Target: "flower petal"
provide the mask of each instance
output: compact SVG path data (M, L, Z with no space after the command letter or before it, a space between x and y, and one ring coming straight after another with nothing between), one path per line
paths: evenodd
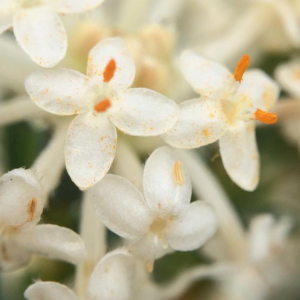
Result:
M162 215L169 214L178 214L190 204L192 189L190 179L183 165L176 157L172 149L168 147L161 147L153 152L150 156L145 165L143 182L145 198L150 210Z
M132 295L134 287L135 273L135 264L133 259L126 250L116 250L104 256L96 266L90 278L85 299L88 300L128 300L133 299Z
M2 33L11 27L12 27L13 23L13 17L15 13L19 8L20 6L17 0L1 0L0 3L0 34Z
M55 69L50 70L44 70L33 73L26 79L25 86L28 93L34 102L43 109L51 113L59 115L73 115L82 112L87 109L89 96L89 90L90 86L88 80L88 78L79 72L68 69Z
M66 141L65 152L66 168L73 182L82 190L87 189L101 180L110 168L115 156L115 152L117 139L117 133L115 127L107 117L100 115L95 116L91 114L84 114L76 117L72 122L69 128Z
M55 225L48 224L46 225L37 225L32 229L19 233L17 233L14 237L15 242L23 246L27 250L34 253L46 256L53 259L58 259L66 261L71 263L76 264L84 260L86 255L85 248L83 241L80 236L73 231L67 228L62 227Z
M54 8L53 9L59 13L63 14L76 13L88 11L93 9L102 4L104 0L54 0L56 1L50 0L43 1L46 3L50 6Z
M224 134L228 127L227 119L224 113L223 113L221 101L215 100L211 98L200 98L186 101L180 104L180 114L179 119L173 128L162 137L169 144L174 147L188 149L200 147L214 142L220 138Z
M18 42L22 48L30 57L33 61L43 67L48 68L54 67L59 62L63 59L66 53L67 45L67 39L65 30L62 22L56 13L44 6L40 6L35 8L19 10L15 15L13 21L14 33Z
M162 134L171 129L174 125L178 118L179 111L176 103L164 96L154 91L143 88L136 88L132 89L127 89L126 91L119 93L117 97L113 100L116 107L111 113L110 118L119 129L127 134L141 136L154 136Z
M39 222L43 209L43 196L42 189L38 180L32 171L20 168L11 171L7 173L0 178L0 223L4 222L7 225L18 228L27 228L33 226Z
M233 78L232 74L224 67L219 64L209 60L189 50L185 50L181 56L180 62L181 70L185 78L197 93L203 96L219 96L226 92L228 85L232 82Z
M28 287L25 292L24 297L29 300L76 300L78 299L74 292L72 291L64 285L54 282L36 282Z
M138 189L126 179L119 176L109 174L106 176L95 186L91 190L95 211L101 218L103 222L108 228L122 237L127 238L139 238L147 231L152 221L149 210L145 203L142 195Z
M217 219L211 207L203 201L197 201L190 204L187 210L185 211L177 218L170 224L166 231L166 237L167 241L171 247L177 250L184 251L189 251L197 249L205 243L216 233L217 227Z
M129 54L127 47L124 41L118 37L113 38L109 38L101 41L90 51L88 60L87 75L92 78L96 79L98 81L104 81L104 73L107 67L111 61L114 61L116 68L112 78L110 79L108 83L111 88L117 91L122 91L131 86L135 76L135 66L133 60Z
M236 125L236 127L228 130L226 134L220 138L220 151L223 163L226 170L231 179L239 186L243 189L249 191L253 191L257 186L259 179L259 155L256 142L255 133L255 127L254 122L241 122Z
M254 111L258 108L267 111L275 104L278 99L279 93L279 88L275 81L272 80L267 74L262 71L257 69L246 71L243 77L243 80L238 90L238 94L242 97L251 97Z

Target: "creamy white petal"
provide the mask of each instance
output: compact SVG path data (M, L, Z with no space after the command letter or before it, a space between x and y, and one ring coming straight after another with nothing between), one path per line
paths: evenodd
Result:
M223 113L221 101L210 98L199 98L186 101L180 104L180 115L178 120L174 127L163 136L164 140L173 147L189 149L200 147L214 142L220 138L224 134L228 127L227 119L224 113Z
M88 109L89 92L90 86L87 77L79 72L68 69L52 69L50 70L42 70L31 74L25 81L25 86L26 90L35 104L36 104L43 109L51 113L59 115L73 115L84 111Z
M38 180L35 175L31 170L26 170L21 168L10 171L0 178L0 224L3 223L18 228L22 227L24 229L32 226L39 222L43 209L43 196L42 189Z
M220 139L220 152L225 169L232 180L243 189L249 191L253 191L257 186L259 179L259 155L256 142L255 131L255 126L254 122L240 122L235 127L227 131Z
M229 84L233 82L233 76L226 68L219 64L209 60L189 50L185 50L181 55L180 64L181 70L185 78L197 93L203 96L219 96L225 93L229 85Z
M184 210L190 204L192 189L190 179L184 166L176 157L176 156L172 149L168 147L162 147L155 150L150 156L145 165L143 183L145 199L151 211L163 215L168 214L172 215L177 214Z
M136 187L126 179L119 176L109 174L102 179L98 184L91 189L92 197L96 213L101 217L101 219L108 228L119 235L125 238L139 238L147 232L152 221L149 210L145 203L142 195Z
M13 24L15 37L22 48L30 57L33 61L43 67L48 68L54 67L59 62L63 59L66 53L67 45L67 36L62 21L56 13L50 9L44 6L38 6L40 7L19 10L14 17Z
M216 233L218 222L215 213L209 205L203 201L196 201L191 203L187 210L182 213L181 215L174 219L168 227L166 231L166 239L170 246L176 250L185 251L189 251L194 250L200 247L209 239Z
M111 88L117 91L122 91L131 86L135 76L135 66L133 60L129 54L125 41L118 37L110 38L101 41L90 51L88 60L87 75L92 78L96 80L101 82L105 79L103 75L106 68L110 61L114 59L116 69L112 78L108 83Z
M116 145L117 141L117 133L115 127L105 115L98 114L96 117L92 114L84 114L76 117L72 122L69 128L66 140L65 151L66 168L73 182L82 190L89 188L101 180L110 168L115 156Z
M12 27L13 21L13 17L14 15L20 7L20 4L18 0L1 0L0 3L0 34Z
M24 293L24 297L29 300L76 300L78 299L74 292L68 288L64 285L54 282L36 282L28 287Z
M135 275L135 264L134 260L128 252L124 250L116 250L104 256L97 265L94 270L90 278L85 299L88 300L129 300L133 299L133 295Z
M63 14L76 13L83 12L91 10L95 8L104 2L104 0L54 0L56 1L50 0L43 0L43 2L50 6L54 9L59 13Z
M246 72L243 77L243 80L238 90L238 94L242 97L251 98L254 112L258 108L267 111L269 111L273 105L277 102L279 94L279 88L276 82L271 79L267 74L262 71L258 69L254 69Z
M53 259L57 259L66 261L75 264L77 264L85 259L86 254L85 247L83 241L80 236L73 231L67 228L62 227L55 225L48 224L46 225L37 225L32 229L19 233L17 233L14 237L15 242L23 246L27 250L33 253L46 256Z
M120 93L113 99L113 103L116 107L110 115L110 118L119 129L127 134L139 136L154 136L162 134L171 129L175 124L179 115L179 110L177 104L168 98L152 90L144 88L136 88L132 89L128 89L125 91Z

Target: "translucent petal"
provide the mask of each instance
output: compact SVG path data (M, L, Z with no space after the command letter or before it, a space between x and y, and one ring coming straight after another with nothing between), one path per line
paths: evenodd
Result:
M20 1L16 0L1 0L0 3L0 34L2 33L11 27L12 27L13 21L13 17L15 13L19 8L20 6L18 2Z
M175 102L156 92L145 88L136 88L132 89L127 89L126 91L119 93L117 97L113 99L116 105L116 109L111 112L110 118L119 129L127 134L141 136L154 136L162 134L171 129L177 120L179 115L178 107Z
M33 226L39 222L43 209L43 200L42 189L38 180L35 175L31 170L20 169L16 169L7 173L0 178L0 223L4 222L4 224L19 228L27 228Z
M43 2L52 7L59 13L64 14L73 13L77 13L91 10L102 4L104 0L54 0L56 1L50 0L43 0Z
M104 256L95 268L92 274L88 285L85 300L129 300L133 299L132 292L133 294L133 288L135 277L135 264L133 258L125 251L120 250L116 250Z
M164 135L163 138L167 143L174 147L188 149L200 147L214 142L220 138L224 134L228 127L227 119L222 109L221 101L215 100L211 98L200 98L186 101L180 104L180 114L179 119L173 128Z
M253 122L240 122L235 127L227 131L225 135L220 138L220 151L223 163L226 170L231 179L239 186L243 189L249 191L253 191L257 186L259 179L259 155L256 142L255 133L255 126Z
M15 15L13 21L14 33L18 42L22 48L30 57L33 61L43 67L48 68L54 67L59 62L63 59L66 53L67 45L67 36L62 21L56 13L44 6L40 6L35 8L19 10Z
M275 81L272 80L267 74L262 71L257 69L246 71L243 77L243 80L238 90L238 94L242 97L251 97L254 111L258 108L267 111L275 104L278 99L279 94L279 90L278 86Z
M192 190L190 179L183 165L176 157L172 149L168 147L163 147L154 151L150 156L145 165L143 183L145 198L150 210L162 215L169 214L178 214L187 207L190 202Z
M78 299L74 292L70 290L70 289L63 285L55 282L36 282L28 287L25 292L24 297L29 300L76 300Z
M147 232L152 221L149 210L145 203L142 195L138 189L126 179L115 175L107 175L95 186L91 190L94 205L96 213L101 217L101 219L108 228L119 235L125 238L139 238Z
M117 133L115 127L107 117L100 114L96 116L89 114L84 114L76 117L72 122L69 128L66 141L65 150L65 155L66 167L69 174L74 183L82 190L89 188L101 180L108 171L114 159L117 139Z
M11 240L9 235L7 236L2 235L1 237L0 235L0 272L13 271L18 269L24 266L29 263L31 257L31 253L30 253L25 249L16 244L15 242Z
M80 236L73 231L67 228L62 227L55 225L48 224L46 225L38 225L31 229L30 230L18 233L14 236L14 240L20 245L30 252L46 256L53 259L57 259L66 261L71 263L76 264L84 260L86 255L85 248L83 241Z
M104 72L110 61L114 60L116 67L116 69L112 78L108 83L110 87L117 91L122 91L131 86L135 76L135 66L133 60L129 54L127 47L124 41L118 37L113 38L109 38L101 41L90 51L88 60L87 75L90 77L102 82L104 79Z
M197 201L190 204L187 210L184 212L169 225L166 231L166 237L167 241L171 247L177 250L184 251L188 251L197 249L205 243L216 233L217 227L217 220L215 214L212 209L209 205L202 201Z
M185 50L181 56L180 64L182 72L185 78L197 93L206 96L219 96L226 92L227 89L232 82L233 78L232 74L224 67L219 64L209 60L189 50Z

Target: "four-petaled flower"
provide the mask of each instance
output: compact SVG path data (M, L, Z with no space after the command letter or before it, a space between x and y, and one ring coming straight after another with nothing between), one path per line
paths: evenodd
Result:
M45 70L32 74L26 81L26 88L33 101L39 106L49 112L60 115L71 115L78 114L69 127L65 148L66 167L71 178L79 188L86 189L98 182L108 171L113 161L115 154L117 139L116 127L127 134L141 136L155 136L165 133L173 127L178 118L179 111L175 102L151 90L143 88L128 88L133 82L135 74L135 67L133 61L129 55L124 41L119 38L112 38L101 41L90 52L88 60L87 76L75 71L67 69L51 70Z
M65 57L67 46L67 38L64 26L57 13L65 14L82 12L90 10L101 4L105 0L27 0L23 1L17 0L0 0L0 34L6 30L13 26L15 36L19 44L22 48L30 57L33 61L43 67L49 68L53 67Z
M217 220L210 206L201 200L190 203L192 190L190 180L181 162L177 160L171 148L163 147L154 151L146 162L143 181L144 195L132 184L127 180L117 175L107 175L91 190L95 211L108 228L122 237L131 240L130 247L145 260L147 270L152 271L154 260L167 252L174 250L187 251L197 249L216 233L217 225Z
M245 72L249 65L250 59L248 55L244 55L237 65L235 72L231 74L226 68L221 65L206 59L190 51L185 51L181 57L181 69L185 78L195 91L203 97L186 101L181 104L181 111L179 119L175 126L164 136L165 141L172 146L180 148L197 148L214 142L220 138L220 151L224 166L231 179L242 188L249 191L254 190L257 185L259 177L259 154L257 148L255 136L255 124L253 120L258 120L267 124L275 123L277 119L275 114L267 112L277 100L279 91L277 84L263 72L255 69Z

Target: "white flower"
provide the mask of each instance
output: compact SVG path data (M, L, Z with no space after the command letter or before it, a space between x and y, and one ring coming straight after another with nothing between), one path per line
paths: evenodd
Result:
M145 164L143 185L144 195L133 185L127 180L121 177L113 175L106 175L91 191L96 213L101 217L101 219L108 228L122 237L131 240L146 262L147 270L152 271L153 261L165 252L173 249L183 251L188 251L196 249L202 245L216 232L217 220L210 206L200 200L190 203L192 190L190 180L183 166L174 156L171 149L166 147L155 150Z
M0 34L6 30L13 26L15 36L19 44L22 48L30 57L33 61L43 67L50 68L54 66L63 59L66 53L67 45L67 36L62 22L57 13L64 14L82 12L90 10L101 4L103 0L27 0L23 1L17 0L0 0Z
M66 141L65 152L66 167L71 178L80 189L86 189L101 180L108 171L113 161L115 154L117 139L116 127L128 134L142 136L155 136L165 133L173 127L178 117L178 107L173 101L151 90L143 88L127 88L132 84L135 73L134 63L128 53L125 43L119 38L111 38L100 42L90 51L86 76L76 71L67 69L53 70L46 70L32 74L26 81L26 89L35 103L47 111L59 115L68 115L79 114L70 125Z
M104 256L97 264L90 278L86 293L85 300L132 300L133 290L133 285L135 277L135 262L129 253L125 250L116 250ZM59 299L64 300L77 300L79 299L73 291L61 284L53 282L37 282L27 288L24 295L27 300L57 300Z
M35 225L39 222L43 209L43 193L39 182L31 170L20 169L16 169L7 173L0 178L0 271L10 271L21 267L29 262L32 253L41 254L53 258L61 259L73 263L77 263L81 261L85 258L85 251L83 242L79 236L70 229L65 228L54 225Z
M185 51L181 57L181 67L184 77L201 97L183 102L181 106L181 112L178 122L164 137L165 141L174 147L183 148L194 148L203 146L214 142L220 138L220 150L225 169L233 181L245 190L253 190L257 186L259 175L259 157L255 137L255 128L253 120L258 120L267 124L275 123L277 119L275 114L264 112L269 110L276 101L279 93L276 83L260 70L251 70L244 73L250 62L249 55L244 55L237 66L233 75L223 66L197 55L190 51Z

